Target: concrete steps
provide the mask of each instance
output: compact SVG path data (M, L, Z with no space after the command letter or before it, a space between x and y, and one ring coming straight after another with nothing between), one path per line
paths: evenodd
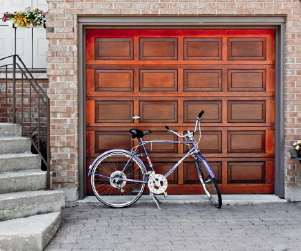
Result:
M30 139L24 137L16 136L2 136L4 137L0 137L0 154L4 154L21 153L30 152L31 146L31 144Z
M11 154L1 154L0 157L0 173L26 170L35 169L40 169L41 162L41 158L37 154L33 154L29 152L25 153Z
M0 250L43 250L56 233L60 225L61 210L65 205L65 195L63 191L57 190L42 190L46 188L46 172L41 171L41 158L36 154L31 154L31 143L30 139L21 136L21 126L16 124L0 123Z
M40 190L45 188L46 186L46 172L39 170L26 170L28 171L23 171L4 173L0 173L0 194L16 192L23 191L27 191Z
M17 124L7 123L0 123L0 137L11 136L21 136L22 130L22 129L21 125Z
M0 223L0 250L43 250L53 237L57 231L60 226L61 222L61 212L55 212L46 214L32 216L27 218L22 218L5 221Z
M23 192L0 194L0 221L31 216L38 214L43 214L53 212L59 212L65 205L65 199L64 192L59 190L53 190L45 191L42 190L38 191L27 191Z

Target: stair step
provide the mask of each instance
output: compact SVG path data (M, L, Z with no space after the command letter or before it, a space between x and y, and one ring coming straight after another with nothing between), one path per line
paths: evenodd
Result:
M26 170L28 171L23 171L4 173L0 174L0 194L16 192L23 191L27 191L40 190L46 188L46 172L39 170Z
M41 214L53 212L59 212L65 205L65 196L63 191L57 190L51 190L45 191L42 190L38 191L29 191L13 193L0 194L0 221L31 216L38 214Z
M6 136L4 137L0 137L0 154L22 153L29 152L30 152L31 148L31 144L30 139L23 137L13 136L15 137L10 136Z
M22 130L22 129L21 125L17 124L9 123L0 123L0 137L3 136L21 136Z
M0 250L44 250L44 249L54 236L60 226L61 222L61 212L55 212L53 213L43 214L29 217L16 219L0 222Z
M40 169L41 165L41 159L39 155L37 154L33 154L28 152L28 153L8 154L4 154L0 155L0 173L26 170L35 169Z

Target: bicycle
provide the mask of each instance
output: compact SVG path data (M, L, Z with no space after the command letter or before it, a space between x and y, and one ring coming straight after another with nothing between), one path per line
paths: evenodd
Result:
M185 135L176 132L165 126L168 131L185 140L181 141L166 141L162 140L148 141L143 141L143 136L150 134L151 130L145 130L131 129L132 139L138 138L139 142L137 146L133 147L131 151L120 149L115 149L107 151L98 156L90 166L88 176L91 176L91 183L92 189L97 199L107 206L118 208L130 206L136 202L142 195L147 184L151 195L157 206L160 210L159 201L154 195L163 194L166 198L167 194L166 190L168 186L167 176L173 172L188 156L192 155L194 158L194 162L197 174L204 190L211 203L217 208L221 208L222 204L222 197L215 179L215 175L212 169L201 153L198 149L198 144L201 138L201 131L200 124L204 111L202 110L199 114L196 120L195 127L193 132L188 131ZM164 143L187 144L193 147L164 175L160 174L156 174L152 163L144 146L149 143ZM150 169L149 172L143 162L139 157L141 154L137 153L138 147L142 147ZM199 127L199 138L197 143L193 136L197 130Z

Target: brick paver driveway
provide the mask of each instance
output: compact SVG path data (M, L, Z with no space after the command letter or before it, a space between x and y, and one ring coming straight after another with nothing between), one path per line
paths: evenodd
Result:
M100 205L84 205L67 208L63 210L62 226L46 250L116 250L247 250L301 250L301 203L292 203L244 205L225 205L219 210L207 204L190 203L186 204L177 204L173 203L161 204L162 211L158 211L154 203L141 202L131 207L123 209L113 209Z

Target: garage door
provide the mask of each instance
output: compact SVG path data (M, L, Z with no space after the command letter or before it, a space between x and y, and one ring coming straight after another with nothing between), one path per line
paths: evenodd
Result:
M175 135L166 132L164 125L169 125L172 129L182 133L186 130L193 130L196 117L201 110L205 111L202 127L202 138L200 149L214 169L222 193L273 193L274 179L274 30L268 30L116 30L91 29L86 31L86 112L87 144L87 168L100 153L113 148L130 149L139 142L131 140L129 128L150 129L153 133L145 137L146 140L178 140ZM168 177L168 194L191 194L198 193L202 190L198 181L191 158ZM148 148L157 173L165 174L188 149L184 145L162 144L154 144ZM90 184L87 188L91 194ZM137 115L140 119L132 119Z

